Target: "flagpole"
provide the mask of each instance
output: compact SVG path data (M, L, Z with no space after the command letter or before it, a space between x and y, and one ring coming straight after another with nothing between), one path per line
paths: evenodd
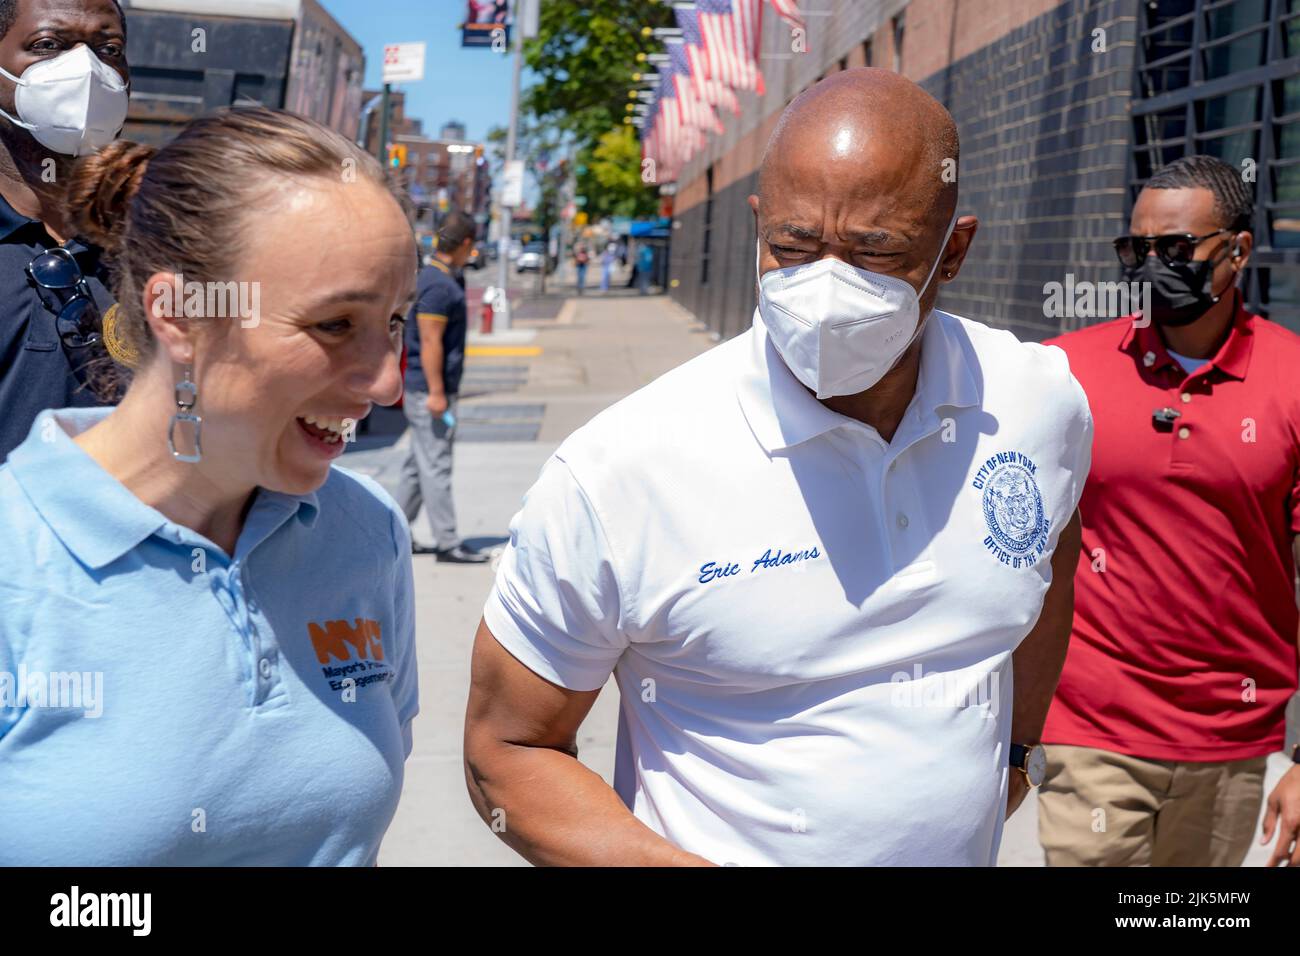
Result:
M509 270L509 253L511 246L512 208L499 202L500 234L498 238L498 294L494 309L494 321L498 329L508 331L511 327L511 311L508 294ZM522 24L517 22L511 26L511 40L513 48L513 74L509 122L505 154L505 170L514 162L517 142L520 90L522 63ZM544 254L542 268L546 268L547 262Z

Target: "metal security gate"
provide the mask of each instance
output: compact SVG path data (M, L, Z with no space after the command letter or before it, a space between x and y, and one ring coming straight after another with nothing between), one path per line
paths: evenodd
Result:
M1300 332L1300 0L1138 0L1138 39L1136 80L1133 100L1134 148L1130 170L1130 204L1154 170L1183 155L1204 154L1216 156L1241 170L1255 194L1254 248L1243 286L1248 308Z

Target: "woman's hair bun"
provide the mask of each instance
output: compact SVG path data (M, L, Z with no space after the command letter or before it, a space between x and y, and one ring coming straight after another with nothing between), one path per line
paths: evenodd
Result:
M125 225L129 203L139 189L149 162L157 151L154 147L123 140L116 140L97 153L82 158L74 166L65 199L65 210L70 223L77 234L111 253L118 248Z

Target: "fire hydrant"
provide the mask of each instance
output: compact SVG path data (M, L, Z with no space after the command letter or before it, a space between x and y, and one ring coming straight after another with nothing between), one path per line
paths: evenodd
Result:
M494 287L488 287L483 290L481 310L480 333L486 335L492 333L493 326L494 306L496 291Z

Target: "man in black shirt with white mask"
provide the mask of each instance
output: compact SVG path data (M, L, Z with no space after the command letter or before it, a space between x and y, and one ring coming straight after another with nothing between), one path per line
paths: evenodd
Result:
M118 136L127 112L129 75L125 49L125 20L115 0L0 0L0 461L24 438L37 414L44 409L102 404L111 401L119 384L103 343L106 312L110 339L113 298L106 288L100 250L78 241L65 222L63 204L65 184L75 158L98 150Z

